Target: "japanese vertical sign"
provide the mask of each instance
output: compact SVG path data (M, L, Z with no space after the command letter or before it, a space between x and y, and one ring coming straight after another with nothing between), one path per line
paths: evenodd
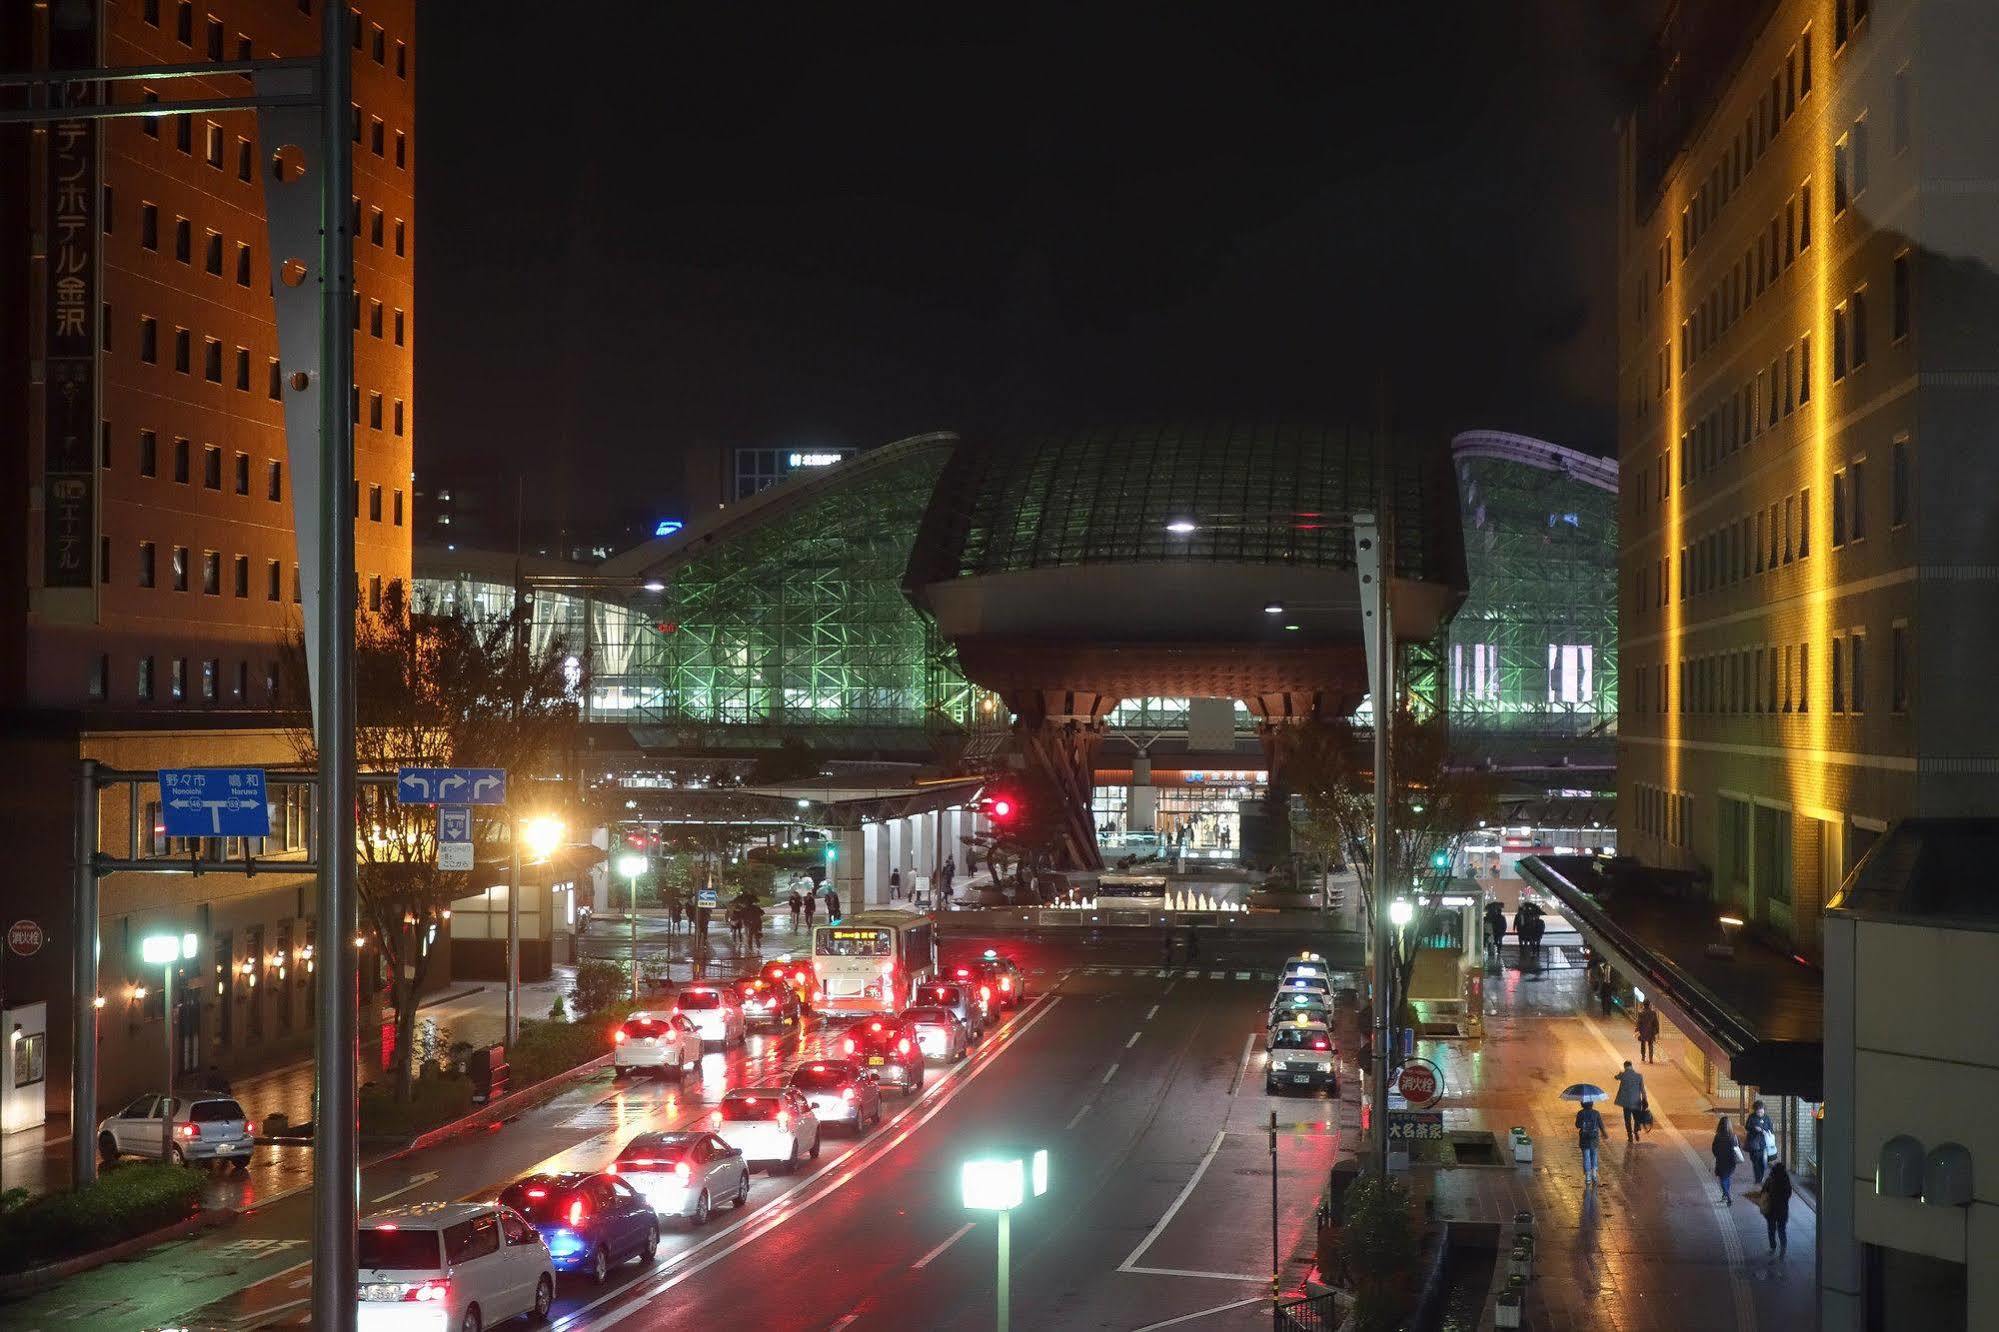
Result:
M51 588L89 588L94 584L98 318L100 305L98 267L101 232L97 123L91 120L55 120L49 127L46 177L47 252L44 431L44 585ZM96 3L54 5L51 10L50 63L53 70L93 68L98 64ZM57 106L78 106L92 101L91 84L58 85L53 94Z

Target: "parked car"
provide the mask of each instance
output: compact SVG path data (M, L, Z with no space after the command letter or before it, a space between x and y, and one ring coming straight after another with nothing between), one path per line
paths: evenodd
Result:
M168 1097L154 1094L143 1095L98 1126L98 1154L107 1164L124 1155L160 1159L163 1132L172 1139L169 1154L176 1163L224 1161L246 1170L254 1149L254 1133L240 1104L224 1093L195 1092Z
M714 1209L726 1201L739 1209L748 1203L750 1169L742 1152L712 1133L701 1131L643 1132L627 1143L609 1169L644 1197L657 1215L685 1218L696 1228L706 1224Z
M554 1269L548 1249L538 1232L513 1208L491 1203L431 1203L390 1209L364 1219L358 1232L358 1327L361 1332L399 1332L434 1327L446 1332L477 1332L522 1315L545 1322L554 1299Z
M751 1089L736 1088L726 1093L719 1107L711 1113L711 1125L716 1136L740 1152L751 1167L762 1164L773 1173L793 1173L806 1158L817 1159L820 1147L819 1125L811 1105L800 1091L790 1087L764 1087Z
M869 1072L846 1060L817 1060L794 1068L788 1084L805 1096L821 1126L831 1123L849 1123L857 1137L882 1119L882 1102L879 1079Z
M524 1215L541 1233L554 1267L561 1272L588 1272L599 1286L606 1281L613 1263L634 1259L647 1266L655 1258L661 1233L651 1204L627 1182L610 1173L566 1172L531 1175L503 1189L499 1201Z
M678 1012L639 1011L631 1014L613 1033L613 1077L620 1077L629 1071L650 1070L673 1073L677 1079L699 1063L705 1048L701 1034L687 1016Z
M1268 1035L1267 1052L1266 1091L1272 1094L1293 1088L1324 1089L1337 1099L1339 1093L1337 1054L1328 1028L1321 1023L1305 1020L1294 1020L1273 1026Z

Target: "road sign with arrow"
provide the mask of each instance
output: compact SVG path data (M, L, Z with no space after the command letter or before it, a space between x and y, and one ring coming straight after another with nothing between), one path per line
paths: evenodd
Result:
M403 767L398 770L397 794L400 803L422 805L494 805L506 803L506 770L499 768L447 768Z
M192 768L158 770L163 831L169 837L267 837L271 831L265 772L259 768Z

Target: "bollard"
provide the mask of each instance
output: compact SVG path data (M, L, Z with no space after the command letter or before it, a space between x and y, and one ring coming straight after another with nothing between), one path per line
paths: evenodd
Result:
M1523 1134L1513 1139L1513 1159L1516 1164L1531 1164L1533 1160L1533 1148L1532 1139Z

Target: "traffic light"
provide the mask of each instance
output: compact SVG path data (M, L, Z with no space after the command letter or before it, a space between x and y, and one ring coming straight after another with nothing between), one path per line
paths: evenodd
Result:
M1439 874L1449 873L1451 865L1451 853L1446 849L1440 848L1432 852L1430 859L1430 864L1433 871Z
M837 860L838 850L837 843L828 841L825 847L825 853L824 860L830 865Z
M988 796L984 803L986 812L995 824L1006 825L1013 821L1020 811L1020 803L1012 793L1001 791Z

